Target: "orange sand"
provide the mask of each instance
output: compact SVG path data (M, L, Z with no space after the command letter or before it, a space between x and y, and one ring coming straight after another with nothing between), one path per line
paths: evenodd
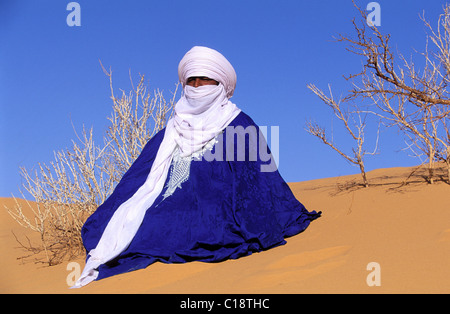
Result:
M0 293L9 293L213 293L450 293L450 186L441 182L431 185L425 183L418 173L410 179L412 183L399 188L399 183L410 172L410 168L377 169L367 174L374 185L367 189L352 187L351 182L361 180L359 175L323 179L290 184L295 195L309 209L323 211L322 217L312 223L306 231L296 236L289 238L286 245L236 260L231 260L215 264L196 262L181 264L168 264L156 263L145 269L98 281L80 289L69 289L66 280L72 269L67 270L69 261L56 266L48 267L16 259L25 254L18 246L12 232L21 237L27 235L36 240L36 235L18 225L3 208L3 205L12 206L14 201L6 198L0 199L0 235L2 255L0 262ZM366 277L371 277L373 270L366 267L371 262L379 263L380 286L367 286ZM73 261L83 266L83 257Z

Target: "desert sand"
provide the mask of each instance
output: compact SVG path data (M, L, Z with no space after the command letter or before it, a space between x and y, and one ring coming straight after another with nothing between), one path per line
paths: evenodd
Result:
M0 293L64 293L73 294L96 293L187 293L191 294L218 293L275 293L292 294L315 293L450 293L450 185L440 181L432 185L425 182L419 170L410 179L408 184L401 186L402 180L411 172L411 168L375 169L367 174L372 184L369 188L362 188L352 184L361 180L359 174L289 184L296 197L310 210L322 211L322 217L312 223L305 232L287 239L286 245L246 257L214 264L197 262L182 264L168 264L156 263L145 269L94 282L80 289L69 289L67 278L71 278L73 268L67 269L69 262L77 262L81 268L84 264L83 257L50 267L19 259L27 253L19 248L12 232L21 237L28 236L35 239L36 235L20 226L11 218L3 207L13 205L13 199L0 198L0 236L2 255L0 262ZM373 261L379 267L371 268Z

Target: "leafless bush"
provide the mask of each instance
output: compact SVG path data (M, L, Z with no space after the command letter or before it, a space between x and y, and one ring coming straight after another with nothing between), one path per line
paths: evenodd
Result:
M449 126L450 100L448 91L450 76L450 5L445 5L443 9L444 13L439 17L436 30L422 16L421 18L427 29L426 40L427 44L423 53L419 53L422 69L412 59L408 60L400 53L394 53L390 43L391 36L382 34L375 25L366 26L366 12L358 8L362 18L360 24L353 20L356 38L340 35L336 41L347 43L347 51L363 58L363 68L361 72L349 75L346 79L352 83L352 88L341 102L352 102L357 103L361 106L370 106L371 110L359 109L360 112L366 112L380 117L385 125L397 127L405 137L406 147L412 151L416 157L420 158L423 164L428 164L428 182L433 184L435 175L434 168L437 161L443 161L447 167L447 182L450 183L450 139Z
M344 126L345 130L350 136L354 143L352 149L352 153L345 153L343 149L339 147L334 141L327 136L324 128L311 121L308 122L306 128L307 132L319 138L322 142L330 147L351 163L359 167L363 181L363 185L368 188L369 182L366 174L364 162L364 157L369 154L372 155L376 153L378 141L378 135L375 147L374 152L367 152L364 147L365 141L365 137L366 119L367 115L361 109L354 105L341 100L337 101L334 99L331 89L329 90L330 96L326 96L322 91L313 84L309 84L308 88L316 94L333 112L338 119Z
M390 35L383 35L376 26L371 26L369 33L364 24L358 25L353 21L354 27L357 34L357 40L342 35L337 40L348 43L348 50L357 55L364 57L365 62L362 72L347 77L353 81L358 78L360 83L355 85L346 99L363 101L369 100L375 104L377 109L375 113L385 121L386 125L398 127L405 136L407 147L411 149L418 158L426 157L422 163L427 163L429 172L428 181L433 184L435 161L442 160L450 167L450 139L448 129L448 123L450 108L450 102L448 89L450 70L450 6L446 4L437 24L437 32L433 29L423 16L422 19L429 32L426 36L427 42L424 52L419 54L422 58L421 62L423 69L416 65L412 57L409 61L400 53L394 54L390 44ZM365 19L365 13L360 9L361 14ZM430 47L430 41L434 46ZM446 179L450 182L450 176Z
M40 245L20 242L23 247L34 253L45 252L44 257L39 257L39 261L52 265L60 263L66 257L71 258L83 252L83 247L80 235L81 228L85 221L106 198L110 195L123 174L138 156L144 146L151 137L165 126L174 105L176 89L171 100L167 103L159 89L150 96L145 85L144 75L140 75L140 81L135 88L130 76L132 90L128 94L122 90L120 98L115 96L112 81L112 72L104 70L110 81L111 98L113 102L112 115L108 118L110 124L104 136L102 146L94 143L92 128L88 130L84 127L81 136L77 134L77 141L72 141L72 148L54 152L54 160L48 164L40 163L34 172L21 167L21 175L24 180L23 188L33 197L36 204L27 208L17 202L15 208L9 208L8 212L19 224L40 234ZM25 198L23 190L21 195Z

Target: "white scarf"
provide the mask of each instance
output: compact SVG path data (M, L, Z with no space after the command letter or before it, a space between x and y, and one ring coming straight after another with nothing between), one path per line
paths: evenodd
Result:
M97 278L98 274L97 267L115 258L128 247L138 230L144 218L146 212L152 205L163 189L169 170L175 148L179 146L182 156L188 156L200 150L213 138L228 126L231 121L240 113L240 109L227 98L229 94L222 83L218 85L209 85L197 87L185 86L183 95L176 105L174 117L168 121L164 136L148 176L145 182L130 199L120 205L108 223L96 248L89 252L89 258L79 279L72 288L78 288L84 286Z

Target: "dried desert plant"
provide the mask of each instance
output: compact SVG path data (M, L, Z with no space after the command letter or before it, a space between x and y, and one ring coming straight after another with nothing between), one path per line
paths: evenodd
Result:
M131 77L130 79L133 90L127 94L123 90L120 98L115 97L112 81L112 74L111 70L107 71L102 65L103 70L110 80L111 99L113 100L113 110L112 114L108 119L110 123L105 136L105 141L109 143L109 156L114 159L111 162L115 167L118 172L119 178L127 170L138 156L147 142L152 136L165 127L166 123L172 112L177 92L177 85L171 99L167 102L160 90L154 90L153 95L148 93L143 74L142 74L136 87L134 87Z
M375 148L373 152L367 152L364 147L365 141L365 132L367 115L361 109L354 105L341 100L337 101L334 99L330 86L329 91L330 96L326 96L323 92L313 84L309 84L308 88L315 94L332 110L334 114L343 125L347 134L349 134L354 144L352 148L352 153L345 153L343 149L339 147L334 141L327 136L325 129L314 122L308 120L306 127L307 132L315 136L338 153L349 162L359 167L363 182L364 187L369 187L369 182L366 173L364 162L364 157L367 155L372 155L376 153L378 144L378 135L377 138Z
M20 244L33 253L46 252L38 260L49 265L59 264L64 258L72 258L84 252L80 232L85 221L106 198L110 195L123 174L135 160L146 143L153 135L165 126L174 105L176 90L168 103L164 98L162 92L156 91L151 95L147 92L144 76L140 75L139 82L135 88L131 79L132 89L129 93L122 92L120 97L115 96L112 81L112 72L104 70L110 81L111 99L113 100L112 115L108 118L110 124L104 136L102 145L97 145L93 139L93 129L87 130L84 126L81 136L77 134L77 141L72 141L72 148L54 152L54 160L48 164L40 163L34 172L21 167L21 174L24 180L23 188L33 197L35 204L24 206L17 202L15 208L8 208L8 212L19 224L40 234L40 245L20 242Z
M347 76L346 80L351 82L351 88L345 97L341 99L342 104L350 102L359 105L353 112L370 114L379 117L385 126L398 128L404 136L406 147L428 167L428 182L433 184L435 176L435 165L437 161L445 162L447 169L447 182L450 183L450 136L449 129L450 99L448 90L450 77L450 5L446 4L443 8L444 13L439 17L436 30L422 16L421 18L429 33L425 35L427 44L423 53L418 54L420 58L419 63L414 62L412 56L409 61L400 53L395 53L390 44L391 36L383 34L374 24L366 25L367 17L366 12L356 6L361 15L361 23L353 22L356 37L339 35L336 41L345 43L347 50L357 56L362 57L363 65L361 72ZM314 85L308 86L325 102L329 101ZM347 129L357 142L359 148L358 136L353 136L347 126ZM339 108L332 105L334 111ZM315 132L316 137L321 132Z
M420 59L418 64L412 59L408 60L400 53L395 53L390 45L391 36L382 34L376 26L372 25L367 28L364 22L358 25L354 20L353 23L357 38L340 35L338 41L347 43L347 50L356 55L363 57L363 68L360 73L349 75L346 80L352 80L352 88L344 101L371 102L377 109L370 112L381 117L386 126L396 126L405 137L407 144L416 157L420 157L423 163L428 163L428 183L434 183L434 169L436 161L444 161L448 168L448 175L447 182L450 182L450 139L448 129L448 122L450 110L450 101L448 87L450 76L450 5L445 5L443 14L439 17L436 32L422 15L422 19L429 32L426 36L427 44L423 53L419 53ZM366 21L366 13L359 8L363 21Z

